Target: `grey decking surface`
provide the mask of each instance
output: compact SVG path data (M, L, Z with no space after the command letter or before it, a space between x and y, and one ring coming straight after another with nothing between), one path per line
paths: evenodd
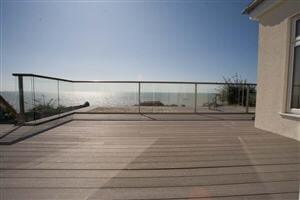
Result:
M300 174L300 146L299 142L253 128L253 121L73 121L64 125L60 126L16 144L8 146L0 146L0 173L1 199L127 199L226 199L230 200L241 199L298 199Z

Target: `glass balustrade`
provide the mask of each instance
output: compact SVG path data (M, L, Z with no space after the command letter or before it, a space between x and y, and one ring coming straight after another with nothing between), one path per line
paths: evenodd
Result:
M249 113L255 112L256 94L256 84L242 84L187 82L159 82L127 81L74 81L35 75L17 74L18 81L22 81L21 88L19 82L17 83L19 87L14 98L18 97L17 101L19 104L17 111L24 114L26 121L36 120L47 117L75 110L90 113ZM19 98L21 94L23 97Z

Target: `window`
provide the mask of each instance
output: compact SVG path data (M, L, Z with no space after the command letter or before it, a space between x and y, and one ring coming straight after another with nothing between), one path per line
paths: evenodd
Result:
M300 113L300 15L293 20L292 26L293 24L292 39L292 47L291 51L292 55L291 64L291 70L290 77L291 81L290 88L290 97L289 108L291 112L296 113Z

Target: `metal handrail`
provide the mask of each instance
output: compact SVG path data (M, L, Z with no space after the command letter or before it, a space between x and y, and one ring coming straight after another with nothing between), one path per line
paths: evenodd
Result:
M149 83L156 84L206 84L221 85L225 85L229 83L223 82L209 82L189 81L123 81L103 80L72 80L60 78L53 77L40 75L28 73L14 73L11 75L21 77L33 77L49 79L54 80L69 82L76 83L146 83L151 84ZM233 83L236 85L252 86L256 86L258 84L254 83Z

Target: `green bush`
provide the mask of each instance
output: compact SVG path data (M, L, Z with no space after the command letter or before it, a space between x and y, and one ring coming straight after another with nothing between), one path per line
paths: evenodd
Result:
M87 107L90 105L89 102L85 102L84 104L76 106L68 106L70 107L63 106L61 105L57 106L56 100L50 99L47 103L43 95L43 101L35 100L36 104L33 108L29 109L25 114L25 121L29 121L36 120L47 117L55 115L62 113L71 111L77 109L85 107Z
M43 101L43 103L40 103L40 101L36 100L35 101L37 105L30 109L25 113L25 117L26 121L35 120L47 117L58 114L64 112L64 111L66 107L62 106L56 106L56 101L52 99L51 99L47 102Z
M242 85L246 83L246 80L241 79L238 75L238 73L230 78L224 78L224 80L226 84L221 87L220 92L222 97L222 101L227 101L229 105L239 105L246 106L247 100L247 86L249 89L249 106L255 106L256 100L256 87L252 85Z

